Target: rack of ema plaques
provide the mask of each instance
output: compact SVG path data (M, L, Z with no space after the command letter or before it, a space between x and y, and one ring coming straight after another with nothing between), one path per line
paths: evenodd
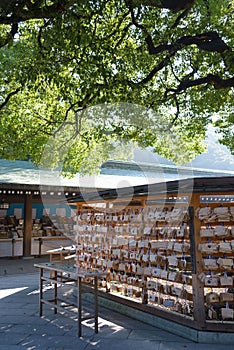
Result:
M74 228L75 221L70 217L61 217L57 215L53 215L50 217L44 216L40 219L34 219L33 222L32 232L31 247L31 255L39 255L37 256L48 254L50 250L56 249L72 245L74 242L75 233Z
M233 283L234 259L234 196L226 195L210 195L206 196L200 196L200 207L197 208L195 213L198 224L197 252L198 262L198 266L197 277L202 287L202 293L204 296L204 305L205 323L211 327L215 325L221 326L225 329L231 329L234 331L233 325L234 313L234 287Z
M115 203L112 209L99 211L87 206L81 208L78 214L76 230L77 231L76 242L77 246L76 259L77 266L90 270L98 268L108 272L107 277L99 282L100 295L143 311L198 330L213 330L229 332L234 332L233 311L234 302L233 275L234 232L234 204L225 202L221 204L213 203L209 206L201 201L199 196L195 196L193 202L171 203L167 198L164 205L157 204L157 200L145 201L142 206L121 208Z
M22 256L23 254L23 221L22 219L18 220L13 216L9 216L5 217L0 217L0 257L15 257Z

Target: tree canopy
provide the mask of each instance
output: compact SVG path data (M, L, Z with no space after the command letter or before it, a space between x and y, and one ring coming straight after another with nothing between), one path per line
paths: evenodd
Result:
M162 156L179 163L188 162L204 150L203 142L207 127L212 122L217 128L221 140L234 154L234 118L233 101L234 73L233 28L234 0L45 0L0 0L0 79L1 83L0 100L0 157L8 159L30 159L38 165L45 161L53 168L62 163L64 173L93 172L101 162L111 157L128 157L131 150L126 145L130 142L145 147L151 147Z

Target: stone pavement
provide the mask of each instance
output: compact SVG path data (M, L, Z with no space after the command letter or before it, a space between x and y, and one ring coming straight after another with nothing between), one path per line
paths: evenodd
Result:
M0 350L67 350L80 349L93 350L97 349L104 350L234 350L234 345L212 344L199 344L168 332L131 318L112 310L102 307L99 308L99 334L94 334L94 324L93 320L83 321L82 338L77 337L77 328L76 315L72 316L67 314L54 314L52 310L46 305L44 305L43 312L43 317L39 318L39 271L26 273L32 269L24 267L24 272L20 269L20 273L14 274L13 268L8 270L6 274L0 276ZM93 309L92 303L84 300L84 308L86 313L90 313ZM22 263L32 267L35 260ZM64 290L64 293L73 295L70 288ZM48 283L48 289L47 293L52 293L51 287ZM0 260L1 267L4 262ZM17 272L17 259L15 262ZM20 265L20 261L18 261L18 268Z
M11 258L0 258L0 276L5 276L23 274L34 273L38 273L38 269L33 265L36 263L45 262L49 261L49 255L43 255L40 257L35 257L23 258L19 257Z

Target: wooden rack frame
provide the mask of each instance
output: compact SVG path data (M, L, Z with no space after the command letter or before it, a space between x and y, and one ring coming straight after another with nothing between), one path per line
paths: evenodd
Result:
M74 306L77 308L78 324L78 336L81 337L82 335L82 321L94 318L95 322L95 333L98 333L98 279L105 276L105 272L82 271L77 269L70 265L66 265L59 263L50 262L46 263L36 264L34 266L40 268L40 282L39 305L39 313L41 318L43 314L43 304L47 305L54 309L55 315L57 311L64 312L68 312L70 311L66 308L70 306ZM92 278L94 281L94 314L87 317L82 317L82 281L86 278ZM77 303L73 302L72 303L66 299L61 299L58 295L58 285L65 285L68 283L74 283L74 286L77 290ZM46 299L44 296L44 282L51 283L54 288L54 299ZM45 276L43 272L48 271L50 272L50 277ZM63 306L61 306L61 302L64 302Z

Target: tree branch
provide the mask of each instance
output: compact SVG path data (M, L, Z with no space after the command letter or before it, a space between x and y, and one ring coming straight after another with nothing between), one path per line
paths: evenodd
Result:
M227 88L234 87L234 77L228 79L224 79L217 75L209 74L206 77L200 78L193 80L186 80L180 83L178 87L174 91L178 93L179 92L186 90L189 88L205 84L213 84L214 88L218 90Z
M17 88L16 90L9 93L8 96L7 96L2 104L0 104L0 110L4 108L4 107L8 102L12 96L16 95L20 90L20 88Z
M63 0L55 1L51 5L47 5L46 1L38 0L40 1L21 0L23 1L15 0L0 0L0 24L9 24L22 22L31 19L47 19L56 17L58 14L63 12L76 3L76 0Z
M170 131L173 126L179 118L180 116L180 105L177 98L177 95L174 95L173 98L175 102L176 108L175 116L174 117L171 122L170 122L168 126L164 131L164 132L167 131L167 132Z
M173 29L176 28L181 20L188 15L190 9L185 9L177 18L175 22L172 26L171 28Z
M195 0L134 0L130 1L127 1L132 4L133 7L136 7L140 5L148 6L152 7L168 9L176 13L182 10L189 9L191 9L195 2Z
M227 50L232 50L220 37L217 32L205 32L207 33L198 34L194 36L185 36L178 39L172 44L161 44L155 47L152 38L149 34L145 40L147 44L149 54L156 55L160 53L165 51L172 52L176 52L183 48L184 46L195 45L200 49L205 51L212 52L217 52L222 53Z
M139 82L135 83L131 82L131 84L139 85L148 83L156 74L165 67L168 62L170 63L170 58L174 56L176 52L177 52L186 46L195 45L201 50L209 52L217 52L222 54L225 52L231 52L231 49L218 34L217 32L213 31L207 32L193 36L185 36L178 39L172 44L161 44L157 46L154 45L152 37L145 27L141 24L138 23L135 17L133 7L133 2L126 0L126 4L127 3L130 10L133 25L142 30L142 32L145 36L145 40L147 45L148 51L150 55L157 55L166 51L168 54L167 58L162 60L146 77ZM166 90L165 94L171 91L178 93L190 87L204 84L208 83L213 85L215 89L222 89L234 86L233 85L233 78L227 79L223 79L217 75L209 74L207 77L194 80L187 79L180 83L177 89L170 89ZM186 8L182 14L176 19L179 20L179 17L187 15L188 8ZM161 2L165 4L167 1ZM158 4L154 6L159 7ZM175 25L178 24L176 20ZM178 2L173 2L174 4ZM190 1L190 6L192 3Z
M12 41L15 35L18 31L18 23L13 23L15 24L12 24L10 32L7 34L5 40L2 40L4 41L0 44L0 48L5 46L10 42Z
M140 81L137 82L129 81L130 85L143 85L147 83L161 70L166 66L170 59L173 55L174 54L171 54L161 60L161 62L154 67L147 76Z
M42 42L42 38L43 30L44 29L49 26L50 22L50 20L46 21L44 21L44 25L39 27L38 38L37 36L38 46L42 49L44 49Z
M125 0L126 4L129 9L130 12L133 25L135 25L135 27L141 29L142 31L148 38L149 34L145 27L141 24L138 23L135 16L132 4L132 1L126 0Z

